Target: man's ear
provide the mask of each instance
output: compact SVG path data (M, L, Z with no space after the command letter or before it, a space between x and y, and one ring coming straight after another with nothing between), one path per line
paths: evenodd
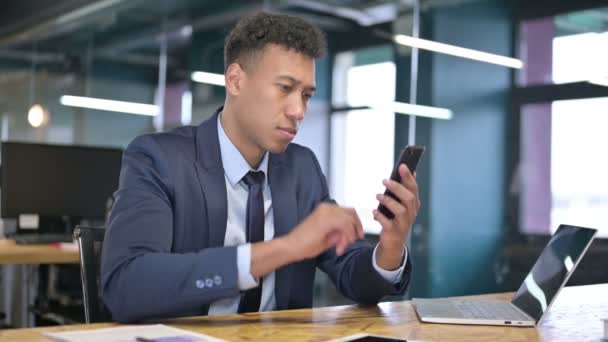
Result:
M231 63L227 69L225 75L226 85L225 85L227 93L233 96L238 96L240 92L245 75L244 71L238 63Z

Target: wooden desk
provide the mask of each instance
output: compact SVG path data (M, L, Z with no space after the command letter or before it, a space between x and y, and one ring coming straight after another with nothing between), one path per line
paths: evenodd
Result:
M29 312L27 308L32 304L31 292L32 274L35 273L35 265L46 264L79 264L79 252L76 250L63 250L48 244L33 245L22 245L16 244L14 240L0 239L0 265L16 265L8 270L2 270L5 279L3 279L6 293L11 295L7 298L5 294L5 308L0 308L0 311L6 310L11 325L19 327L32 326L33 317ZM20 279L19 283L14 283L8 284L6 278L13 279Z
M474 326L420 323L409 301L382 303L374 307L345 306L251 314L185 318L162 322L178 328L204 333L231 341L321 341L361 332L428 341L588 341L599 340L603 335L601 317L608 317L608 284L565 288L538 328ZM102 328L117 325L110 323L79 325L45 328L21 329L0 331L0 341L48 341L41 332ZM482 299L510 299L510 294L473 296Z
M79 254L77 250L71 251L62 250L50 245L18 245L12 240L1 239L0 242L0 265L5 264L17 264L21 265L30 264L63 264L67 263L74 264L79 262Z

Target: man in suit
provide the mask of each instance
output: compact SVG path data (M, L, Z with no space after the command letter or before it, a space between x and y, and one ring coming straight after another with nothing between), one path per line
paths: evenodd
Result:
M405 293L412 267L404 244L419 207L417 183L404 164L400 169L402 183L385 180L386 187L396 194L400 202L380 194L376 197L396 215L391 221L376 210L373 215L382 226L379 243L373 247L365 239L357 213L351 208L340 207L330 200L325 178L313 153L307 148L291 143L304 116L308 100L315 91L314 59L323 53L325 42L321 31L300 19L292 16L259 13L241 20L226 39L225 52L226 99L224 105L208 120L196 127L184 127L165 133L144 135L135 139L125 150L119 185L103 248L101 270L103 299L114 319L123 322L183 316L304 308L312 306L313 283L316 266L326 272L343 295L361 304L374 304L387 295Z

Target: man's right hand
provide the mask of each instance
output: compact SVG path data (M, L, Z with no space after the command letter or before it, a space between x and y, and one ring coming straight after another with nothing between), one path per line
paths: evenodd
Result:
M311 214L288 234L273 240L255 243L251 247L251 264L250 273L255 278L261 277L287 264L309 258L313 258L335 246L337 255L342 255L350 244L356 240L364 237L362 225L354 209L340 207L334 204L322 203Z
M334 204L322 203L302 222L297 226L287 235L284 238L292 249L293 257L297 260L315 257L332 247L336 246L336 254L339 256L343 254L349 245L358 239L362 239L364 235L361 222L356 212L353 208L344 208Z

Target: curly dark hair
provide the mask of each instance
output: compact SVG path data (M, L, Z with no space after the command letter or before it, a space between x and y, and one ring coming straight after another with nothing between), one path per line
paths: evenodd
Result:
M319 29L300 18L283 14L274 14L263 12L258 13L242 18L226 38L224 50L224 60L225 72L230 64L237 62L244 68L251 64L267 44L276 44L305 55L313 59L321 57L325 54L326 43L324 34Z

